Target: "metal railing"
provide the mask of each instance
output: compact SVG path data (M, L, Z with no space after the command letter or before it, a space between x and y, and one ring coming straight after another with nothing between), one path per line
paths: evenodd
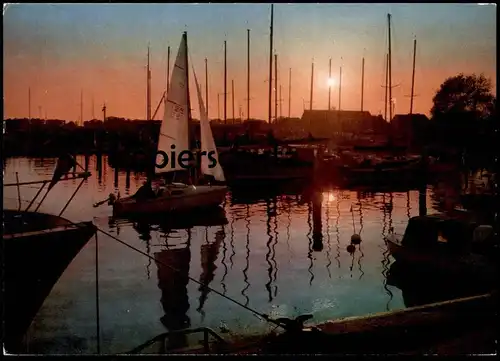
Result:
M163 333L146 342L130 351L124 354L135 354L139 353L147 347L159 341L164 346L167 338L177 335L185 335L203 332L203 344L205 353L210 353L210 348L209 337L210 335L219 343L219 347L224 348L227 344L227 342L213 330L207 327L198 327L200 328L178 330L169 332ZM160 350L160 353L166 353L166 347L162 347Z

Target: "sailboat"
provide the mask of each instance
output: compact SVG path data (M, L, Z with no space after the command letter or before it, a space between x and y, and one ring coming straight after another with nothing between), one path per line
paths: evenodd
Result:
M160 181L155 184L154 196L139 197L137 192L134 196L119 199L110 194L110 202L113 206L114 215L127 214L166 212L177 211L179 212L218 206L223 202L228 188L224 185L200 185ZM189 123L191 118L190 109L189 76L187 35L185 31L182 37L175 64L170 80L168 92L164 104L164 115L160 129L157 150L157 154L161 152L170 155L173 148L178 153L190 149ZM197 79L195 75L200 110L201 154L212 154L216 161L214 167L206 156L201 156L200 172L204 175L212 176L218 182L225 182L224 172L218 161L218 155L215 143ZM187 171L175 161L163 168L155 167L155 177L168 176L166 173ZM148 183L153 184L153 180L149 176ZM157 156L157 164L163 162Z

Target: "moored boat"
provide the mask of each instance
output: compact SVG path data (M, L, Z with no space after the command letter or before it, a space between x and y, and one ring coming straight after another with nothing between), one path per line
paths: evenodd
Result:
M96 227L90 222L71 222L61 216L69 202L69 200L59 215L54 215L37 212L45 197L34 211L29 210L45 186L49 184L46 196L55 184L66 174L66 179L73 179L82 178L82 184L91 174L87 172L78 173L68 176L67 171L73 167L74 158L59 158L53 178L48 180L4 184L4 187L43 184L26 209L3 209L3 280L4 292L3 296L4 310L4 341L5 349L11 353L23 352L23 338L31 323L46 298L61 275L73 259L96 232ZM73 195L79 190L78 186Z
M10 352L18 352L24 335L42 304L61 275L73 259L85 245L96 231L95 226L90 222L73 223L66 219L53 215L35 212L26 212L14 210L4 210L4 232L3 236L4 256L4 277L5 337L6 349Z
M481 226L474 223L450 218L443 215L416 216L410 219L404 235L398 235L392 232L385 238L389 251L396 261L414 268L424 270L432 273L434 277L447 276L454 276L454 280L458 282L469 280L476 282L483 282L489 285L495 284L496 267L490 258L485 255L490 251L487 246L493 247L495 237L491 226Z
M200 170L201 174L213 177L215 181L225 182L225 176L218 159L218 155L208 118L202 98L200 88L194 72L194 78L197 89L198 101L200 108L200 114L201 152L195 152L191 150L192 140L190 139L189 124L191 120L190 105L188 51L186 31L182 38L164 105L165 109L160 131L157 148L157 160L167 161L166 167L161 168L155 165L155 172L156 180L162 176L179 173L189 174L188 178L191 179L191 172L193 168L193 157L187 161L189 165L179 163L186 158L178 156L177 163L173 155L171 159L167 159L174 149L179 153L190 152L190 156L201 155ZM131 213L150 213L180 211L186 211L217 206L223 202L227 189L225 185L214 185L188 184L171 182L167 184L161 181L156 182L156 190L152 189L154 179L150 176L144 186L135 194L129 197L121 198L110 195L110 203L113 207L113 212L116 216ZM161 153L165 155L162 160Z

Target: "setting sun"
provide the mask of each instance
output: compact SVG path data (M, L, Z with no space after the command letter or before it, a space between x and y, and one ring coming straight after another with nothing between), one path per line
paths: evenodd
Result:
M328 78L327 81L327 85L330 87L335 85L336 83L335 79L333 78Z

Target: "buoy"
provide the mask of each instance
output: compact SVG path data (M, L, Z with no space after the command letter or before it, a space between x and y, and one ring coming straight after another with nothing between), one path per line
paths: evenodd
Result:
M351 244L355 245L359 245L361 243L361 239L360 235L356 234L353 234L351 237Z
M351 254L355 252L356 248L353 244L351 244L347 246L347 251Z

